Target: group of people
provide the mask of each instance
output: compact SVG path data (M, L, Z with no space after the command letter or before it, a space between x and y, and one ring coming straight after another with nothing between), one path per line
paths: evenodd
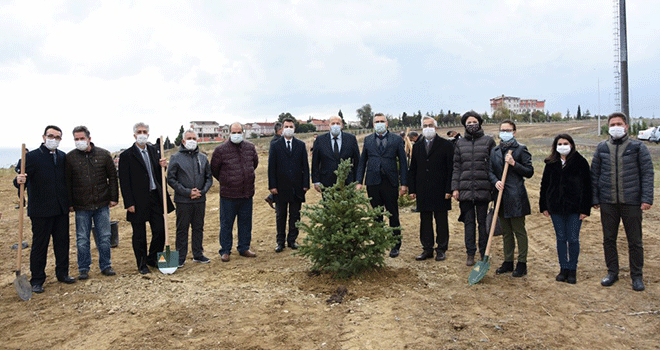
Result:
M255 173L259 160L255 145L244 139L244 128L239 122L231 124L229 141L217 146L210 160L199 151L197 134L192 130L186 130L177 153L168 160L149 141L149 126L138 122L133 128L135 143L120 155L118 176L110 152L92 144L89 130L82 125L72 129L76 148L67 154L57 149L62 136L61 128L51 125L45 128L42 146L26 154L25 174L19 174L14 181L14 185L26 184L28 195L28 214L32 220L33 244L30 256L31 282L34 293L43 292L47 248L52 235L56 262L56 275L59 282L74 283L76 279L69 275L69 212L75 212L79 279L88 279L91 264L90 235L93 220L100 272L104 275L114 275L110 257L110 229L109 208L117 205L120 187L128 222L132 225L132 244L138 271L144 275L157 266L156 257L164 248L164 213L176 210L176 249L179 253L179 267L186 263L190 228L193 262L208 263L203 247L206 194L216 178L220 185L220 259L229 263L233 244L233 224L238 221L238 254L252 259L257 255L250 249ZM315 138L312 150L311 170L305 143L295 137L295 123L292 118L276 123L268 160L268 203L276 209L275 253L298 248L297 240L301 206L311 185L323 195L323 189L336 183L335 171L342 160L349 159L353 166L345 183L355 183L358 190L365 186L372 206L383 206L390 213L389 222L399 240L389 251L390 257L397 258L401 245L398 197L407 193L415 200L420 217L420 239L422 251L415 260L445 260L449 238L448 215L453 199L459 202L459 221L463 222L467 265L474 265L477 250L484 259L488 236L485 224L489 205L497 191L503 191L498 215L503 235L504 262L495 272L520 277L527 274L528 241L524 218L532 212L524 182L535 174L531 155L526 146L516 140L516 124L508 119L499 124L499 144L482 130L483 118L472 110L463 115L464 136L452 131L447 140L437 134L437 121L431 117L422 118L422 133L415 141L409 161L402 136L388 131L388 121L384 113L373 116L374 133L367 135L360 153L356 137L344 131L341 117L330 117L330 131ZM629 138L626 116L615 112L608 119L610 138L598 145L590 167L569 134L557 135L547 158L541 183L539 211L551 218L555 229L560 270L555 280L576 283L580 226L592 208L600 209L608 274L600 283L609 287L618 280L619 267L616 240L619 222L623 221L629 246L633 290L643 290L642 211L650 208L653 202L653 164L647 148L640 142ZM174 204L159 180L166 170L167 183L174 191ZM152 238L147 248L146 221L151 226ZM508 167L506 181L501 182L506 163Z

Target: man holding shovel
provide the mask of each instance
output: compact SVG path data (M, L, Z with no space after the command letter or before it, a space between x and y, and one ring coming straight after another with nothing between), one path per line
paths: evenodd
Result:
M17 175L14 184L18 189L22 183L26 185L28 194L28 215L31 219L33 236L30 256L31 284L33 293L44 293L43 284L46 279L45 269L47 258L47 251L50 237L53 236L53 248L56 261L56 274L58 281L69 284L74 283L76 279L69 276L69 203L66 187L65 176L66 154L57 149L62 136L62 131L58 126L48 125L44 131L43 142L39 148L26 154L25 169L25 174Z
M112 157L107 150L95 146L91 141L90 132L86 126L78 126L73 129L73 134L76 148L67 154L66 173L67 188L71 207L69 211L75 211L77 252L78 260L79 280L87 279L91 264L90 235L93 219L95 228L95 240L99 255L99 266L102 274L106 276L112 276L116 274L111 265L111 246L110 242L111 232L109 208L116 206L118 202L118 183L117 174Z

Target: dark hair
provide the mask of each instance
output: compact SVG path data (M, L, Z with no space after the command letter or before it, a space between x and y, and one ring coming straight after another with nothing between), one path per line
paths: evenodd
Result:
M373 115L373 117L386 116L382 113L377 113Z
M274 131L276 132L280 130L281 128L282 130L282 123L278 121L274 125Z
M90 137L90 133L87 127L80 125L82 126L76 126L73 130L72 135L73 133L75 137L75 133L80 132L84 132L87 139L88 138Z
M295 124L295 121L291 118L284 118L282 122L283 125L285 123L288 122Z
M618 112L617 112L610 114L608 117L608 125L610 121L610 120L614 118L620 118L623 120L624 124L628 125L628 123L627 118L625 114Z
M500 123L500 126L505 123L508 124L512 125L514 131L516 131L516 125L512 120L508 119L504 120Z
M410 133L409 131L408 137L416 137L420 135L415 131L411 131Z
M481 125L483 124L483 117L475 111L472 110L467 112L461 117L461 123L464 127L466 124L466 122L469 117L473 117L476 118L480 126Z
M61 134L62 132L62 130L58 127L54 125L48 125L44 130L44 135L46 135L48 129L53 129L59 131Z
M561 156L556 149L558 141L562 139L568 140L571 146L571 151L566 157L567 159L571 157L576 151L575 143L573 139L570 135L566 134L558 134L554 139L552 145L551 153L544 161L546 164L556 162L560 160Z

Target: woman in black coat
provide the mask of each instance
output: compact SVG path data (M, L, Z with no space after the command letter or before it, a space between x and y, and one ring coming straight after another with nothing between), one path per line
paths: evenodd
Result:
M551 217L556 233L558 258L560 266L560 272L556 277L556 281L565 281L572 284L576 284L576 271L580 249L579 236L582 220L590 215L592 196L590 169L589 165L585 158L577 152L574 141L569 134L559 134L554 139L550 156L544 160L546 164L543 174L540 193L540 211L547 217Z

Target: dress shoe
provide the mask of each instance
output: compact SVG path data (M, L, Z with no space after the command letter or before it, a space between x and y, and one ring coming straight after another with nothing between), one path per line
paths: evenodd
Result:
M496 274L501 274L509 272L512 272L513 270L514 264L513 266L513 261L504 261L501 266L497 269L496 270Z
M446 253L444 252L437 252L436 255L435 260L438 261L444 261L446 258Z
M433 252L431 251L423 251L421 254L416 257L416 260L419 261L425 260L431 258L433 258Z
M79 272L78 280L87 280L89 278L88 271L83 271Z
M468 255L467 259L466 260L466 266L473 266L475 263L475 259L474 255Z
M75 283L76 279L70 276L64 276L66 277L58 278L58 281L63 283L70 284Z
M643 277L633 277L632 280L632 289L635 291L643 291L645 288L642 278Z
M391 258L395 258L400 254L399 249L395 248L394 248L390 251L389 255Z
M229 262L230 260L230 255L226 253L221 255L221 261L225 262Z
M565 282L568 276L569 270L565 269L561 268L563 269L560 269L560 273L556 276L556 281L561 282Z
M566 277L566 282L570 284L576 284L577 281L576 276L576 270L568 270L567 279Z
M157 268L155 267L157 267L157 263L154 261L152 261L148 259L146 264L151 267Z
M613 285L619 279L618 274L610 273L608 273L606 277L604 277L601 281L601 285L604 286L608 287Z
M527 273L527 266L526 262L518 262L516 265L516 269L513 271L512 276L513 277L522 277L526 275Z
M293 242L293 243L287 245L292 249L295 250L299 249L299 245L297 243Z
M275 247L275 252L278 253L282 252L283 250L284 252L285 246L282 244L278 244L276 248Z
M44 289L42 285L41 284L37 284L32 286L32 292L37 293L43 293L44 291Z
M106 276L112 276L116 275L116 272L111 268L113 267L109 267L102 271L101 272L102 274Z
M245 250L247 251L240 252L239 254L244 257L248 257L253 258L257 256L255 253L250 250Z
M264 199L269 205L272 209L275 209L274 205L274 201L272 197L270 195L268 196Z

